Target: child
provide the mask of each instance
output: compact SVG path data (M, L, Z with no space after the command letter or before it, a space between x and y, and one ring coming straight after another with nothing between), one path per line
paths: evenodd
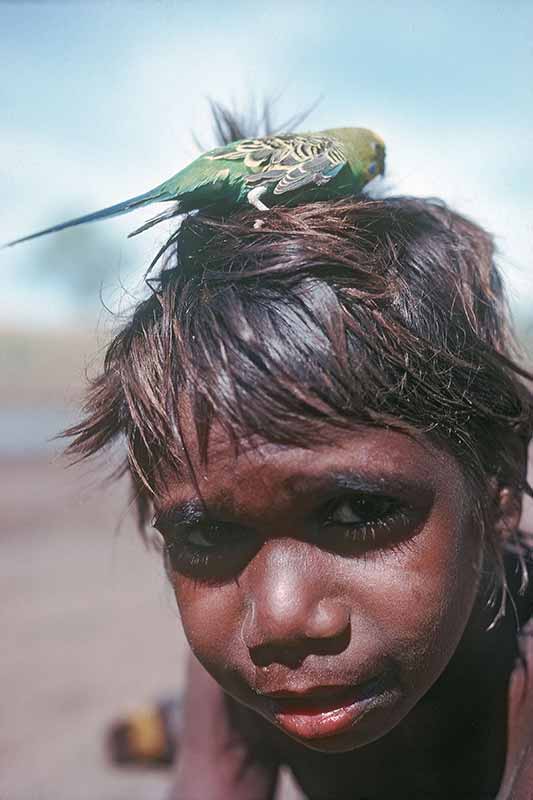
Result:
M174 798L185 800L265 800L273 796L280 764L289 766L306 797L313 799L474 798L525 800L533 796L533 656L526 623L533 613L527 544L518 527L526 481L526 453L533 421L531 396L520 377L528 377L513 359L501 282L493 263L491 238L474 224L437 202L398 197L378 201L362 197L259 212L247 209L225 219L191 216L170 240L165 264L152 291L109 347L104 369L89 391L85 419L72 429L71 454L90 456L117 439L124 439L143 526L151 517L164 542L168 569L192 653Z

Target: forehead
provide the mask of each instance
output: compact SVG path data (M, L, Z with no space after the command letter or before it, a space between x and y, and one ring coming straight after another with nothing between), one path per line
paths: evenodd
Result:
M417 487L437 489L441 483L457 483L462 478L459 466L453 457L437 447L425 437L387 428L359 425L346 429L318 426L308 446L295 446L270 442L258 436L237 439L215 420L211 425L205 461L202 457L194 426L189 418L189 423L182 426L184 469L178 474L167 469L158 488L158 504L163 506L198 497L208 505L260 506L274 499L277 504L321 489L332 478L349 480L354 489L360 483L361 491L396 487L415 492Z

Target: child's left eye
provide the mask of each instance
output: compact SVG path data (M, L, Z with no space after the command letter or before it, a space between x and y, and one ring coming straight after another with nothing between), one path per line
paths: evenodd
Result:
M327 522L336 522L342 524L360 524L364 522L364 520L359 510L355 508L355 504L348 500L346 500L341 503L339 503L337 507L328 517Z
M400 501L390 497L374 495L345 496L327 504L322 517L322 528L326 529L323 535L318 534L322 545L334 550L352 553L360 549L389 548L396 546L410 536L414 529L416 520L412 510Z
M384 497L346 497L329 505L326 516L324 521L326 525L342 525L361 526L376 522L392 515L398 510L399 504L390 498Z

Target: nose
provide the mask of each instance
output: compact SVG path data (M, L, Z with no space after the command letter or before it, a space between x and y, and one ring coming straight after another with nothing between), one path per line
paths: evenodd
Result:
M250 573L246 575L246 611L242 627L242 636L255 664L263 666L272 663L297 663L310 653L324 654L341 652L348 644L350 633L350 609L337 597L324 565L316 562L331 556L322 552L309 553L309 548L317 550L304 543L279 541L267 543L249 566Z

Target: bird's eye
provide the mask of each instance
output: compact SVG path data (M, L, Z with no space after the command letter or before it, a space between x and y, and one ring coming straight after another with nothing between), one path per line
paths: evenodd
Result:
M375 161L374 161L370 163L368 167L368 171L370 175L374 175L375 174L377 169L377 165Z

